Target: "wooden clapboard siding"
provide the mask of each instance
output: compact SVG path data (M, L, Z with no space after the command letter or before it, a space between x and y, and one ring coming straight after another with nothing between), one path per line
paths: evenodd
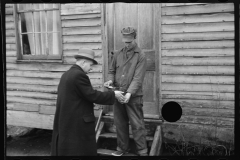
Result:
M232 85L210 84L193 84L175 83L176 84L170 83L162 83L162 89L165 91L183 91L190 92L188 91L199 92L214 92L233 93L235 92L233 83Z
M22 70L37 71L65 71L71 68L72 65L67 64L51 63L13 63L7 63L6 65L6 69L18 70ZM91 68L94 69L89 72L95 72L97 73L102 72L102 66L100 65L95 65Z
M234 58L233 56L215 57L211 57L203 56L197 54L193 57L184 57L180 56L176 57L164 56L162 59L162 64L165 65L170 65L177 66L181 65L186 66L213 66L217 68L217 67L222 66L220 67L227 66L233 66L235 65Z
M86 35L97 34L101 34L101 26L93 26L89 27L82 27L66 28L62 28L63 34L64 35L83 35L88 34Z
M101 26L101 19L99 18L93 18L89 19L85 19L69 20L62 20L62 27L77 27L82 26L86 27L97 26Z
M8 124L10 125L21 126L35 128L49 129L53 129L53 125L54 115L48 115L40 114L37 112L31 112L17 111L13 111L9 110L7 113L7 117L6 119Z
M8 22L14 22L14 18L13 15L6 15L5 17L5 21Z
M78 50L77 49L74 49L70 50L66 50L63 52L64 56L73 57L74 59L74 55L78 54ZM93 50L95 53L95 57L100 57L104 54L102 54L102 50Z
M234 40L223 40L219 41L193 41L177 42L162 42L162 49L192 49L196 48L200 49L209 48L233 48L234 46Z
M76 63L76 59L72 56L68 57L70 56L64 56L63 59L65 64L75 64ZM102 65L103 64L102 59L103 61L102 57L97 57L93 58L99 63L97 64Z
M63 50L69 50L83 48L88 48L93 50L96 49L102 49L102 47L101 43L89 43L91 42L87 43L88 42L84 43L78 43L74 42L76 43L64 43L63 46Z
M190 75L164 75L162 78L162 82L177 83L198 83L215 84L234 84L234 76L209 76L205 75L201 76L197 75L196 76Z
M203 100L187 99L163 99L161 103L162 103L163 106L166 103L170 101L174 101L178 103L181 107L185 107L192 108L192 107L199 108L211 108L228 109L234 109L234 101L227 101L211 100L212 101L207 100Z
M200 56L215 57L219 57L234 56L234 48L219 48L215 49L211 48L213 49L176 49L166 50L162 50L162 55L164 59L164 56L182 56L187 57Z
M98 35L79 35L63 36L63 43L67 43L78 42L99 42L103 41L101 39L101 35L97 34Z
M20 103L7 103L6 107L7 107L8 110L17 110L21 111L34 112L38 112L39 110L39 105L28 104Z
M176 7L170 7L172 6L166 7L162 7L162 15L182 15L199 14L205 14L209 13L210 14L215 13L219 13L228 12L233 13L234 11L234 7L233 3L207 3L209 4L199 5L184 6Z
M15 37L15 30L13 29L6 29L6 37Z
M234 31L234 22L215 22L211 23L201 23L185 24L176 24L162 25L162 33L175 33L192 32L205 32L222 31Z
M175 6L179 6L192 5L205 4L207 3L163 3L162 6L163 7Z
M72 3L74 4L62 4L61 7L61 15L76 15L87 14L100 13L100 4L76 4Z
M186 15L170 16L163 16L162 20L161 18L162 24L169 24L186 23L203 23L210 22L208 23L217 22L226 22L230 21L230 22L234 21L234 18L233 13L217 13L213 14L202 14L192 15L184 16Z
M186 75L224 75L230 76L228 75L234 75L234 70L233 66L199 66L190 66L183 65L185 66L177 65L163 65L162 68L162 74L165 75L170 75L168 74L177 75L181 74Z
M23 97L11 96L7 96L6 99L7 103L21 103L32 104L36 104L49 105L56 106L56 100L42 99L37 98Z
M162 41L188 41L197 40L201 41L206 40L216 40L223 39L225 40L234 39L234 32L232 31L228 31L226 32L208 32L190 33L175 33L163 34L162 39Z
M161 82L161 93L162 99L161 106L170 101L178 102L182 109L182 116L178 122L174 123L164 123L163 128L164 138L168 141L172 141L183 140L193 142L199 143L218 142L226 142L233 139L234 111L235 90L234 86L235 82L234 78L235 72L234 68L235 64L234 55L234 5L230 3L206 4L170 4L166 3L162 4L161 31L161 69L162 75Z
M94 14L89 14L75 15L62 15L61 18L63 20L76 19L80 19L95 18L100 18L101 16L101 14L99 13L92 13Z
M194 124L186 123L170 123L166 122L162 127L163 131L163 136L165 141L173 142L175 143L176 141L193 142L199 144L210 144L208 143L214 144L225 143L223 144L229 143L233 145L234 139L234 128L232 127L218 127L215 125Z

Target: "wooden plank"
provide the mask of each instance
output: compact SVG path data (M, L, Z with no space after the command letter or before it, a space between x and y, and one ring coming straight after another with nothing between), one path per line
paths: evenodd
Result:
M101 136L99 137L105 138L109 138L116 139L117 138L117 134L115 133L103 133L99 135ZM149 141L153 141L153 137L150 136L146 136L146 140ZM129 135L129 138L133 139L133 135L131 135L133 134Z
M5 14L8 15L13 15L13 7L9 7L5 8Z
M176 102L182 107L190 108L194 107L195 108L211 108L228 109L234 109L234 101L221 101L215 100L217 101L213 100L202 100L186 99L163 99L161 103L161 107L162 106L166 103L171 101Z
M97 153L101 155L110 156L112 156L112 153L116 152L116 150L112 150L99 148L98 150L97 148Z
M177 75L212 75L233 75L233 76L235 75L235 71L234 66L182 66L162 65L162 74L165 75L172 75L170 74Z
M14 4L5 4L5 8L12 8Z
M41 71L29 71L13 70L7 70L6 72L6 76L13 77L28 77L43 78L51 78L60 79L63 73L64 72L53 72L43 71L45 72Z
M89 27L80 27L66 28L62 28L63 34L64 35L79 35L77 34L81 35L88 34L86 35L93 34L101 34L101 26L93 26Z
M98 129L96 133L96 143L98 140L99 136L102 131L104 124L104 122L100 122L99 128Z
M216 14L206 14L190 15L172 16L163 16L161 19L161 23L164 24L170 24L187 23L193 23L212 22L225 22L230 21L234 22L234 14L232 13L218 13Z
M54 86L38 85L23 84L19 84L7 83L6 87L7 91L15 90L20 91L38 92L51 93L57 93L57 87L59 86Z
M162 82L177 83L208 83L210 84L214 83L219 84L234 84L234 76L196 76L180 75L163 75L162 78Z
M60 64L48 63L30 63L18 64L20 63L15 64L7 63L6 65L6 69L13 70L18 70L35 71L64 71L64 72L68 70L73 66L71 65ZM91 73L101 73L102 71L102 66L100 65L94 65L91 67L94 69L89 72Z
M6 44L6 50L16 50L16 44Z
M162 7L176 6L180 6L191 5L197 5L208 4L206 3L162 3Z
M75 58L71 56L72 57L64 56L63 59L65 64L75 64L76 63L76 59ZM98 63L100 65L104 64L103 63L103 58L101 57L98 57L94 58Z
M201 56L218 57L218 56L221 57L234 56L234 48L223 48L221 49L183 49L167 50L162 50L162 56L180 56L191 56L189 57L196 56Z
M21 84L25 84L40 85L52 86L60 84L59 83L60 79L48 78L33 78L17 77L7 77L6 80L7 83ZM102 84L102 79L98 78L99 79L90 79L90 81L93 86Z
M34 98L45 99L56 100L57 98L57 94L45 93L34 92L18 91L7 91L7 96L17 97L21 97Z
M50 115L55 115L56 107L54 106L52 106L40 105L39 110L39 114Z
M189 84L175 83L177 84L169 83L162 83L162 91L187 91L204 92L218 92L229 93L233 93L235 92L234 85L230 85L212 84Z
M102 42L101 35L102 34L98 34L96 35L75 35L67 36L63 36L63 43L67 43L78 42L90 42L88 43L95 42Z
M17 43L16 42L16 38L14 37L6 37L6 43L13 44Z
M196 40L200 41L207 40L230 40L234 39L234 32L228 31L230 32L209 32L191 33L174 33L162 34L162 41L191 41Z
M100 43L64 43L63 46L63 50L69 50L82 48L97 49L102 49L102 44Z
M5 21L8 22L13 22L14 20L14 19L13 15L6 15L5 17Z
M162 42L162 49L189 49L202 48L200 49L209 48L231 48L235 46L234 44L234 40L224 40L222 41L196 41L180 42Z
M15 30L13 29L9 29L11 30L7 29L5 30L6 32L6 37L15 37Z
M63 55L66 56L70 57L70 56L74 57L74 55L78 54L79 49L78 51L78 49L74 49L72 50L65 50L63 51ZM103 55L102 52L103 54L102 50L93 50L95 53L95 57L100 57Z
M205 13L203 14L210 13L233 12L234 10L234 5L231 3L214 3L208 4L210 3L204 5L200 5L187 6L175 7L163 7L162 10L162 15L173 15L190 14L198 14Z
M99 18L94 18L90 19L82 19L78 20L80 19L76 20L62 20L62 27L79 27L81 26L86 27L97 26L101 26L101 19Z
M149 156L159 156L160 154L162 143L162 132L161 127L160 125L156 127L156 130L154 136L153 142L151 146L151 150L150 151Z
M204 115L205 116L191 116L185 115L187 116L182 116L180 120L178 120L178 123L188 123L192 124L207 125L213 125L219 127L233 127L234 125L234 118L229 118L213 117L210 116L208 117Z
M213 100L217 100L234 101L234 93L219 93L203 92L185 92L169 91L163 91L162 95L162 99L163 98L169 99L167 98L174 99L196 99Z
M16 63L17 57L6 57L6 63Z
M61 5L61 15L65 15L86 14L96 13L100 13L100 5L98 4L85 4L80 6L78 5L70 5L72 6L68 5Z
M223 31L234 31L234 22L213 22L211 23L202 23L184 24L176 24L162 25L161 32L164 33L178 33L195 32L206 32Z
M30 112L18 111L7 111L7 125L21 126L26 127L34 128L49 129L53 129L53 124L54 116L52 115L47 115L35 113Z
M85 8L93 8L91 9L99 7L99 4L95 3L64 3L66 4L61 4L61 9L69 9L80 8L84 9Z
M30 104L45 105L49 105L56 106L56 100L41 99L37 98L39 99L24 97L19 97L7 96L6 101L7 99L7 103L25 103Z
M216 120L216 117L221 118L232 118L232 123L234 119L234 109L222 109L211 107L213 108L195 108L191 107L191 108L186 107L182 107L182 115L187 116L203 116L202 118L205 117L211 117L213 118L214 116Z
M164 140L165 142L174 143L181 141L187 142L191 142L199 144L209 144L209 143L213 144L226 143L233 142L234 136L234 127L230 128L218 127L210 125L188 124L190 123L172 123L164 122L166 123L162 126L163 128L164 136L163 134Z
M234 66L235 62L234 61L234 57L226 57L228 56L222 57L201 57L201 55L196 55L192 57L180 57L182 56L176 57L162 57L162 64L165 65L177 65L175 66L184 65L189 65L204 66L202 67L207 66L217 68L221 66Z
M39 78L33 78L17 77L8 77L10 76L6 77L6 82L8 83L21 84L25 84L40 85L48 85L46 86L50 85L50 86L54 85L58 85L59 84L59 80L61 79L47 78L49 79Z
M39 105L33 104L16 103L15 103L7 103L7 110L23 111L32 112L38 112L39 108Z
M17 52L12 50L6 50L6 57L16 57L17 56Z
M15 29L15 25L14 22L5 22L5 25L6 29Z
M93 14L88 14L74 15L62 15L61 18L62 20L75 19L81 19L96 18L100 18L101 16L101 14L97 13Z

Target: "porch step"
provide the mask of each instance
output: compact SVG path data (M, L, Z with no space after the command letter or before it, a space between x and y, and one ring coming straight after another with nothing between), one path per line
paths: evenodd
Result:
M112 153L116 152L114 151L116 150L112 150L99 148L98 150L97 148L97 153L101 155L112 156Z
M115 150L112 150L99 148L97 151L97 152L99 155L108 156L114 156L111 154L115 152ZM123 155L121 156L138 156L135 154L131 153L127 153Z
M103 133L99 135L99 137L104 138L117 138L117 137L116 133ZM153 137L149 136L146 136L146 140L149 141L153 141ZM133 139L133 137L134 136L130 135L130 138Z

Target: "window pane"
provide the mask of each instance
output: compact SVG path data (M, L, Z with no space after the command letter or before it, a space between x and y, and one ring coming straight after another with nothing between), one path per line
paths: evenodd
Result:
M17 5L18 7L17 6L18 11L19 11L31 9L33 9L33 8L32 4L19 4Z
M31 55L33 53L34 55L34 52L31 52L30 46L29 39L33 39L32 35L33 37L33 34L27 34L29 35L24 34L26 35L22 35L22 43L23 55Z
M33 30L32 15L33 14L29 12L27 13L22 13L18 16L21 16L19 17L21 21L21 33L31 32L32 34Z
M56 10L57 11L47 11L47 15L48 21L47 19L48 23L47 21L48 27L48 32L55 32L59 31L60 25L61 20L60 22L60 15L59 17L60 12Z
M60 53L60 49L59 51L60 45L60 33L50 33L48 34L48 38L49 54L52 55L59 55Z

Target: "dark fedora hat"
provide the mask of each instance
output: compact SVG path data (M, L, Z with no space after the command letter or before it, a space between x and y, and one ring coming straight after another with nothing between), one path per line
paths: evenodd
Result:
M95 52L93 50L86 48L80 48L78 52L79 53L73 56L77 59L85 59L92 60L94 64L98 64L98 63L95 59L94 61Z

